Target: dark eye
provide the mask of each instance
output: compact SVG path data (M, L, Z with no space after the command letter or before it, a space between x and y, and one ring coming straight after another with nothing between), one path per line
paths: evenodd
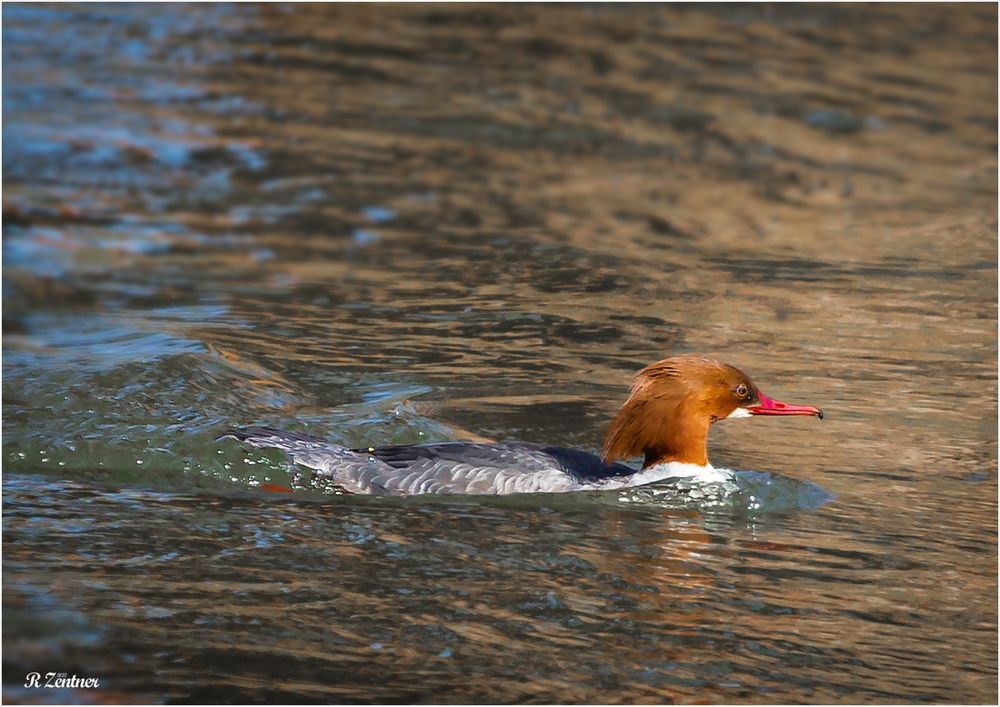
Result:
M735 391L736 395L742 398L747 396L748 392L748 388L745 384L741 384L736 387Z

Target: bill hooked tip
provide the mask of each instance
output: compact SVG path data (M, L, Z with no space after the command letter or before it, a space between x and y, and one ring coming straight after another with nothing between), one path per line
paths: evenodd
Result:
M794 415L813 416L823 419L824 413L818 408L811 406L789 404L775 400L769 398L762 393L758 393L759 403L756 405L747 409L750 414L755 415L788 416Z

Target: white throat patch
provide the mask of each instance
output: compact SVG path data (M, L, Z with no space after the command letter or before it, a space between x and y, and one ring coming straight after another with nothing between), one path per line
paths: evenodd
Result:
M737 407L724 419L748 418L753 415L745 408Z

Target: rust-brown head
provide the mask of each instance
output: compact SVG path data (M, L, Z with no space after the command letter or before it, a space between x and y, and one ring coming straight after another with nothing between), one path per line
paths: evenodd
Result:
M629 397L609 427L604 440L603 459L608 462L640 456L644 456L644 467L667 462L680 462L704 466L708 464L707 439L710 425L721 419L757 415L808 415L823 418L823 412L815 407L785 404L771 399L761 393L749 377L737 368L711 359L693 356L676 356L648 365L636 374Z

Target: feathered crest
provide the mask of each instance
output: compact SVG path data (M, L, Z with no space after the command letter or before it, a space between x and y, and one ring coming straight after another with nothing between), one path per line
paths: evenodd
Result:
M717 391L726 396L733 380L747 378L739 370L711 359L692 356L676 356L652 363L635 374L629 396L607 430L601 455L606 463L642 456L645 466L664 461L679 461L707 466L707 438L709 425L716 417L717 408L711 395Z

